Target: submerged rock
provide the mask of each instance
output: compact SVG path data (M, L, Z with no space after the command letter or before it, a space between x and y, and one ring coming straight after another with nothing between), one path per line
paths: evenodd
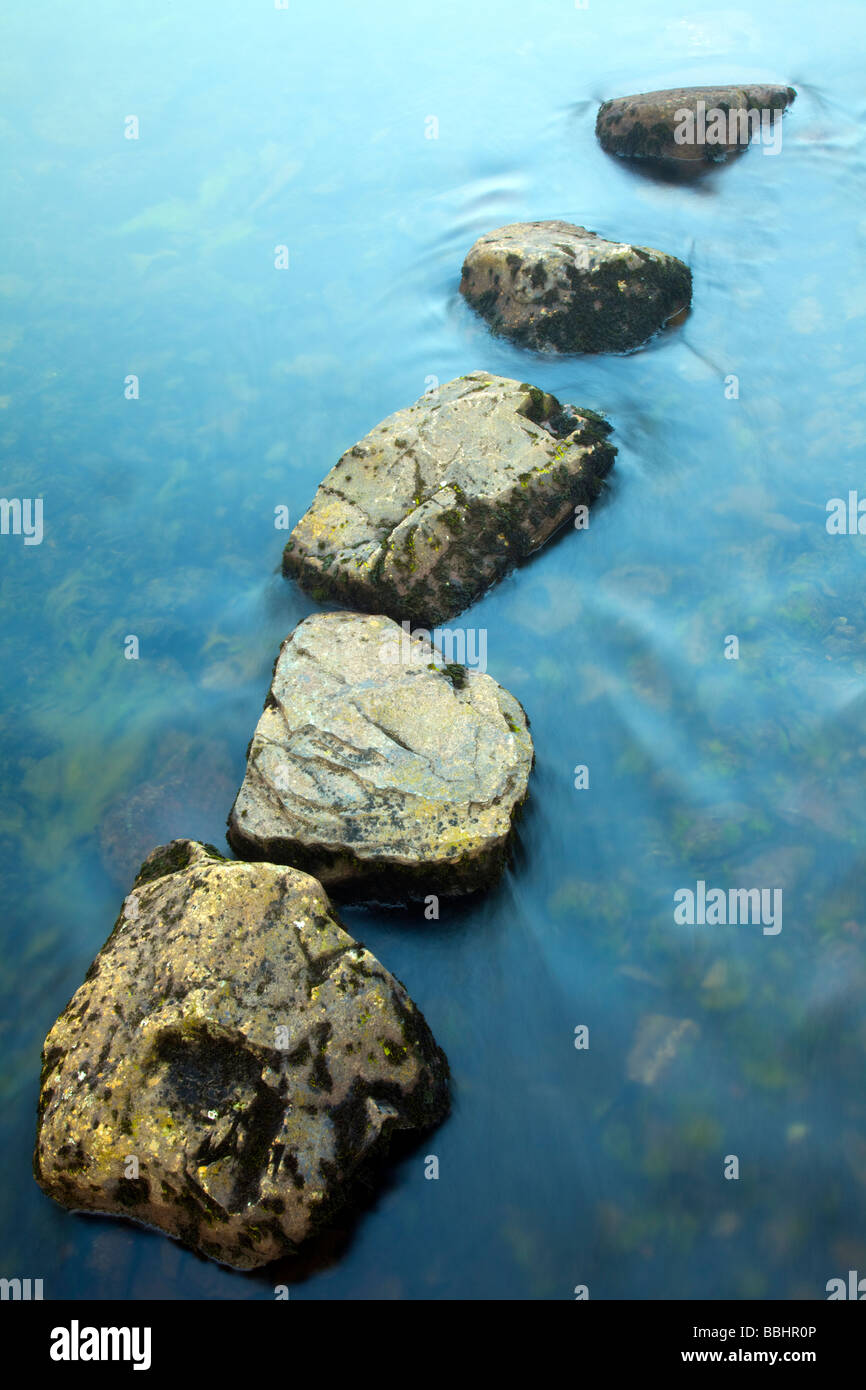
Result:
M694 1020L676 1018L655 1014L645 1014L640 1018L633 1043L627 1059L626 1070L628 1079L649 1086L654 1085L683 1049L697 1038L700 1030Z
M747 147L752 135L759 131L766 137L772 127L772 117L781 120L783 110L795 100L796 90L787 86L758 85L678 88L633 95L605 101L599 108L596 124L596 135L606 152L633 159L648 159L661 162L716 161ZM693 116L690 122L684 115L685 111Z
M240 1268L256 1267L284 1255L324 1224L350 1194L353 1182L385 1148L393 1131L431 1126L448 1110L447 1061L402 985L342 929L319 882L293 869L226 861L213 847L181 839L153 851L143 864L112 933L45 1041L34 1168L37 1180L46 1192L68 1208L125 1216L160 1229L216 1260Z
M510 338L522 346L566 352L627 352L641 345L690 304L692 283L691 270L676 257L654 249L609 241L583 227L560 221L509 224L478 239L464 261L460 290L469 304L488 321L493 332Z
M319 487L312 504L293 531L284 552L283 570L320 598L332 598L361 609L432 626L459 613L574 516L574 506L593 502L617 452L606 440L610 425L594 411L561 405L555 397L525 383L477 372L445 384L387 419L344 454Z
M295 864L347 896L391 900L463 893L489 885L502 870L513 820L525 796L534 754L525 714L519 702L489 676L457 664L444 665L425 635L411 635L387 617L330 612L306 618L287 638L276 661L271 688L248 753L246 774L229 818L229 842L241 856Z

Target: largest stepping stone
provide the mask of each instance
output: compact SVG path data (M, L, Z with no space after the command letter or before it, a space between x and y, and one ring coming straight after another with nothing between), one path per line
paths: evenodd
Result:
M34 1175L46 1192L67 1208L130 1217L175 1237L212 1259L244 1270L292 1252L328 1222L370 1175L396 1131L428 1128L443 1117L448 1107L448 1066L424 1019L400 983L343 929L318 881L290 868L226 861L212 846L180 840L154 851L143 864L111 935L44 1043Z
M386 419L344 454L319 487L311 505L292 532L284 551L283 570L319 599L334 599L345 605L430 627L457 615L573 518L577 506L588 507L599 493L617 452L607 439L611 426L595 411L561 404L555 397L527 383L479 371L446 384Z
M503 869L514 820L527 792L534 751L522 705L487 674L443 661L425 633L411 635L387 617L328 612L305 619L285 641L276 662L270 692L250 746L244 780L229 818L228 841L241 856L296 864L345 897L391 901L468 892L490 886Z

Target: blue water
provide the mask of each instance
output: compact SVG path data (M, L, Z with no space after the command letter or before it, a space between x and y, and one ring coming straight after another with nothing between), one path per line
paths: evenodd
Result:
M593 1298L824 1298L827 1279L866 1268L864 1045L866 796L866 537L827 535L826 501L863 486L866 285L861 4L834 0L694 11L676 0L406 3L108 4L34 9L19 2L4 16L0 61L5 202L0 293L2 496L44 498L43 544L0 536L4 633L0 831L3 872L2 1276L43 1277L46 1297L272 1298L275 1282L292 1282L292 1298L569 1299L581 1283ZM454 1109L446 1124L392 1170L369 1209L308 1258L248 1276L223 1270L149 1231L62 1211L37 1189L30 1172L41 1042L108 933L139 861L153 845L182 834L220 843L280 639L316 605L280 576L275 506L298 518L341 451L428 386L483 367L609 414L620 455L588 532L564 535L461 619L487 632L488 668L529 710L538 758L514 863L496 891L427 923L421 911L345 910L346 923L410 989L453 1065ZM493 339L456 294L462 258L476 236L510 221L558 217L684 257L694 269L694 306L686 322L630 357L547 358ZM757 150L689 185L660 182L602 154L592 132L600 99L662 86L772 79L798 88L778 158ZM707 886L783 889L783 930L675 923L674 892ZM647 1029L679 1030L656 1070L639 1054ZM424 1180L425 1154L440 1157L439 1181ZM139 637L140 660L124 659L126 636ZM589 789L574 789L575 765L589 767ZM139 117L139 140L123 138L127 116ZM727 1155L739 1158L739 1180L724 1179Z

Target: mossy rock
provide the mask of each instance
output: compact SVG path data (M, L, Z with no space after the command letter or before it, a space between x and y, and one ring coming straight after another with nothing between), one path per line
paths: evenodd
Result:
M703 165L721 161L748 148L751 136L760 122L781 120L783 112L795 99L796 91L788 86L766 84L668 89L616 98L603 102L597 114L596 135L601 145L608 153L628 159L673 166ZM715 111L723 113L725 137L719 141L712 115ZM703 103L705 116L703 141L697 119L699 102ZM683 118L683 112L690 112L696 119L692 128Z
M283 555L283 571L316 597L431 628L454 617L570 521L578 504L590 505L598 495L617 452L608 439L610 424L595 411L565 405L538 387L478 371L448 383L383 422L342 457L320 485L312 503L291 534Z
M690 306L692 282L690 269L676 257L651 248L606 240L586 228L561 221L510 224L479 238L466 255L459 289L469 304L488 321L493 332L528 348L566 353L626 352L636 349Z
M44 1191L69 1209L127 1217L170 1234L215 1261L246 1270L294 1252L364 1188L397 1131L429 1128L443 1117L448 1107L448 1063L406 990L341 924L319 882L291 868L226 861L212 846L179 840L153 851L137 877L111 935L44 1044L34 1169Z

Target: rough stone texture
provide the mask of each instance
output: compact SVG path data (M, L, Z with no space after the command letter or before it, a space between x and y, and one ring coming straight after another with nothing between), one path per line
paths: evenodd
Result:
M270 693L249 749L245 778L229 818L229 841L240 855L296 864L344 895L396 901L433 894L457 894L487 886L502 870L513 819L525 797L534 751L522 705L486 674L453 664L437 670L437 652L424 637L410 637L390 618L331 612L307 618L286 638L276 662Z
M295 1249L348 1198L353 1182L386 1147L393 1131L430 1126L448 1110L447 1063L402 985L342 929L319 882L292 869L228 862L212 847L182 839L153 851L143 864L112 933L45 1041L34 1175L46 1192L71 1209L127 1216L175 1236L213 1259L240 1268L254 1268ZM126 1176L132 1154L138 1158L139 1176Z
M388 418L342 456L320 486L311 505L293 531L284 552L283 569L320 599L331 598L361 609L432 627L462 611L518 562L537 549L573 515L574 505L593 502L617 452L605 439L611 428L595 411L561 406L555 397L525 383L477 372L450 382Z
M560 221L509 224L478 239L464 261L460 290L470 305L488 321L494 333L505 335L522 346L566 352L627 352L641 345L690 304L692 280L690 269L678 258L654 249L609 241L583 227Z
M782 111L795 99L796 91L790 87L770 85L727 86L678 88L633 95L606 101L599 108L596 124L596 135L606 152L633 159L648 159L663 162L713 162L749 147L746 143L726 141L722 144L678 144L674 137L677 125L676 112L682 110L696 111L698 100L704 100L706 110Z

